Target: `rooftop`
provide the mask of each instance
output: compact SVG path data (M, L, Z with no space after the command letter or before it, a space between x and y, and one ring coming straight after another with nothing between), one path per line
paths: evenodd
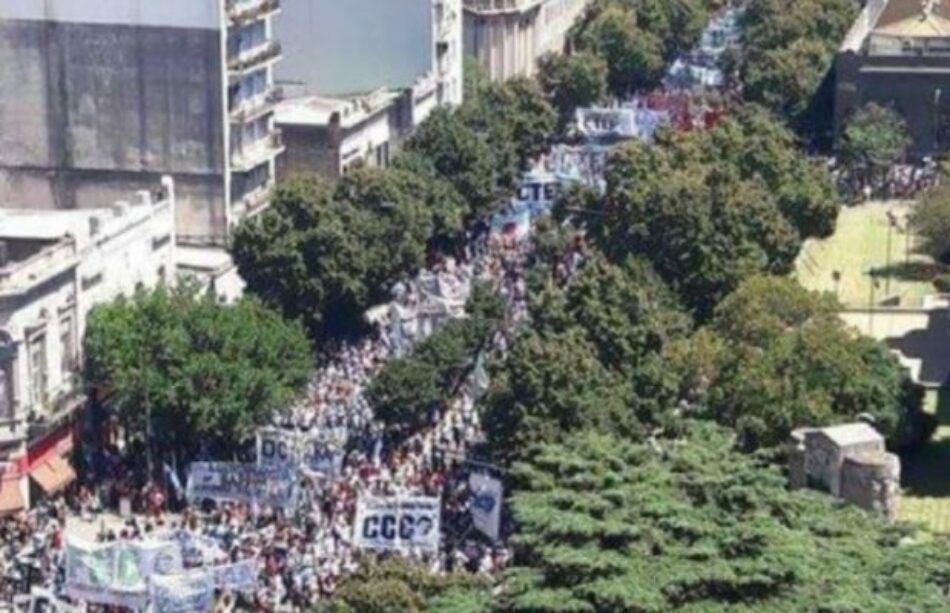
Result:
M861 422L853 423L821 428L816 431L823 434L841 447L846 447L863 443L879 443L883 444L883 437L877 430L867 423Z
M329 125L334 114L339 114L341 127L348 128L356 125L375 114L388 108L392 101L399 97L398 93L385 90L378 90L369 94L350 98L337 98L314 96L284 100L277 106L275 117L277 123L286 125L323 126Z

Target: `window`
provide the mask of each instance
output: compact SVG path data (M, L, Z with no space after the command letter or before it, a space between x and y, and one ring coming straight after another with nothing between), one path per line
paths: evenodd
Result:
M44 405L47 399L48 387L48 378L46 348L46 338L45 333L37 333L29 339L28 347L31 387L31 392L34 408Z
M5 358L0 357L0 420L8 420L14 418L13 409L13 360L11 355Z
M71 314L61 317L60 322L61 364L61 371L64 376L74 372L77 365L74 320Z

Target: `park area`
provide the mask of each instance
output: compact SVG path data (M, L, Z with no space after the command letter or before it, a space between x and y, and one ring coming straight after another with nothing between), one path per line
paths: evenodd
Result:
M917 307L922 305L923 297L934 292L931 282L934 273L931 259L926 256L913 253L913 239L906 231L906 216L912 205L905 201L875 201L867 204L841 209L835 234L827 239L813 239L806 241L796 265L796 275L803 286L809 289L836 293L843 306L851 308L862 307L885 302L892 306ZM875 271L874 277L869 273Z
M913 236L908 236L906 218L913 203L905 201L878 202L842 209L835 234L829 238L807 241L796 264L796 276L805 288L835 293L846 310L841 316L852 326L883 341L900 352L916 379L929 387L925 397L926 409L937 417L939 425L931 441L916 452L902 457L902 496L898 511L900 520L919 523L935 533L950 534L950 482L946 477L950 464L950 390L945 387L950 366L945 358L950 342L946 320L938 311L867 311L870 304L912 308L923 306L924 297L936 292L931 282L935 272L931 258L914 252Z

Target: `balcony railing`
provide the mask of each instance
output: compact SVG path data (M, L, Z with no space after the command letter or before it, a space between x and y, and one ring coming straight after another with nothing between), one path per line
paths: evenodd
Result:
M51 275L60 271L66 266L71 265L75 262L76 248L74 239L66 239L57 244L47 247L26 260L9 264L0 270L0 294L18 292L29 288Z
M228 59L228 70L232 73L240 73L264 63L279 58L282 52L281 45L275 41L267 41L267 42L249 51L245 52Z
M280 11L280 0L227 0L226 7L230 25L237 25L262 18L263 16Z
M233 171L245 172L277 155L283 148L282 134L280 130L274 130L272 133L246 146L239 147L231 152L231 166Z
M282 98L280 90L273 88L262 95L258 95L244 100L231 108L230 113L231 120L236 123L242 123L261 116L271 111Z

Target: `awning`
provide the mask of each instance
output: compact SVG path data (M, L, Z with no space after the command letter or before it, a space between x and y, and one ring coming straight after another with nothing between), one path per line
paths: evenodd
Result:
M6 480L0 480L0 516L3 516L15 513L25 508L25 503L20 490L18 479L8 479Z
M58 455L54 454L40 462L31 469L30 475L46 494L53 494L63 489L71 483L76 477L75 472L67 460Z

